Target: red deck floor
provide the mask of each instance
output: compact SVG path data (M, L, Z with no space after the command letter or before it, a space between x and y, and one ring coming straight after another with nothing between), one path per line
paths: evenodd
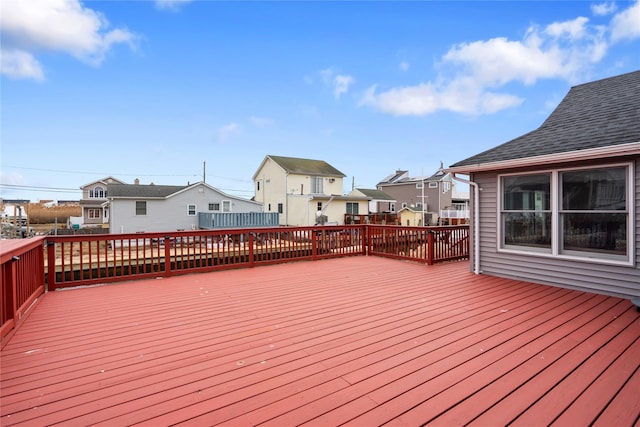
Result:
M431 266L374 257L356 257L216 272L47 293L1 353L1 425L8 425L193 425L354 425L505 425L581 425L621 426L638 424L640 415L640 315L628 300L469 273L468 262Z

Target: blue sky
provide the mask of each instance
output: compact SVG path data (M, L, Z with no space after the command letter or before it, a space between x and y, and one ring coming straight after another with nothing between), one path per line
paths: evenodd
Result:
M595 2L581 1L484 2L390 1L313 2L309 1L150 1L2 0L0 7L1 198L78 199L80 186L109 175L131 182L179 185L200 181L206 161L206 182L228 193L248 198L253 195L252 177L266 154L326 160L345 174L345 193L354 186L370 188L397 169L409 170L412 177L434 172L442 161L446 166L537 128L574 85L640 69L640 1Z

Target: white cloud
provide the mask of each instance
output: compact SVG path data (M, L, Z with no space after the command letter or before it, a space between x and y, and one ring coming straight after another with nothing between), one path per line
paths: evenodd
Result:
M83 6L78 0L31 0L27 1L11 1L3 2L0 24L3 40L3 57L6 52L21 53L23 59L31 56L31 65L38 64L35 54L40 51L53 51L66 53L90 65L99 66L104 60L108 52L114 45L124 43L134 48L138 37L124 28L109 29L110 25L106 18L100 13ZM35 78L27 68L22 78Z
M638 0L634 5L614 16L611 22L611 40L615 42L623 40L631 40L640 38L640 0Z
M351 85L355 84L355 80L352 76L343 74L338 74L337 71L332 68L327 68L318 72L319 76L325 87L331 88L333 94L336 99L340 99L341 95L348 92ZM305 81L308 83L312 83L312 79L305 77Z
M379 90L379 85L371 85L362 97L360 104L367 105L386 113L397 115L425 115L444 110L467 114L489 114L521 104L524 100L510 92L504 87L514 83L531 85L542 79L562 79L574 83L595 64L604 59L613 41L640 38L640 0L614 16L609 27L591 24L588 18L581 17L561 22L555 22L544 27L532 26L521 40L512 40L502 37L459 44L452 47L440 60L441 75L433 81ZM596 9L601 13L605 13L605 4ZM614 10L609 4L608 11Z
M192 1L193 0L155 0L156 9L157 8L161 10L165 10L174 12L179 11L182 6Z
M263 128L273 126L275 122L272 119L268 118L255 116L251 116L250 119L251 122L254 126Z
M333 86L334 98L339 99L341 95L348 92L349 88L355 81L354 77L347 75L336 75L333 80Z
M32 79L38 81L44 81L44 73L40 64L32 55L27 52L16 50L2 49L0 52L0 73L14 79Z
M603 16L608 15L616 11L617 7L615 3L613 2L603 2L605 3L595 4L591 5L591 10L594 15L599 16Z
M241 133L241 126L233 122L225 125L218 129L218 142L225 142L233 135Z

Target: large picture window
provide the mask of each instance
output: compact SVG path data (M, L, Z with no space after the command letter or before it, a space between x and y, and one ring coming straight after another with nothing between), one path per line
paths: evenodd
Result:
M630 245L628 241L633 237L629 232L632 228L629 198L631 182L631 165L613 165L604 167L559 170L542 173L522 175L505 175L500 178L502 204L500 208L501 236L500 248L548 253L557 256L586 257L596 259L631 262Z
M617 255L626 255L628 214L626 196L626 178L627 172L625 167L583 170L560 173L562 203L560 208L562 243L561 252L568 253L575 251L582 252L592 252Z
M513 245L537 248L551 249L551 217L550 196L551 174L538 174L537 175L509 176L503 178L503 204L502 217L504 245L508 247Z

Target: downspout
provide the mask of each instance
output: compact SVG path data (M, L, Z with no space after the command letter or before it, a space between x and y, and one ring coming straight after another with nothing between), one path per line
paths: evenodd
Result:
M452 173L452 178L457 181L463 183L473 186L474 190L474 207L473 211L474 237L473 241L474 245L474 265L473 272L476 274L480 274L480 244L479 240L480 234L479 209L479 193L480 189L477 183L472 181L460 178L456 176L455 172Z

